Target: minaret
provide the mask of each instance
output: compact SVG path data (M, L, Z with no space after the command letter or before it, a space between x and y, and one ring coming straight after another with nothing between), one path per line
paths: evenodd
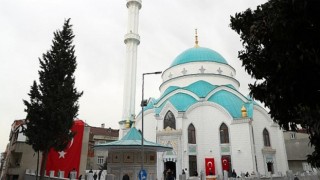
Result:
M140 43L140 37L138 33L139 15L139 11L141 8L141 0L127 0L128 16L127 33L125 36L124 42L126 45L126 51L125 72L123 102L123 108L122 121L119 122L120 126L120 136L123 136L124 131L129 128L131 123L135 117L135 107L136 85L136 80L137 58L137 48Z

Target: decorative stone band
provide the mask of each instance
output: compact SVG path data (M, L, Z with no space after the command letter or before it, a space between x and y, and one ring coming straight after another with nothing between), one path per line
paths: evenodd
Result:
M166 127L168 128L158 131L157 132L157 136L172 135L182 135L182 129L180 129L176 130L169 127Z
M262 153L265 154L275 154L276 153L276 149L274 149L270 147L265 147L263 148L262 149Z
M252 119L251 121L251 118L237 118L233 119L233 120L231 124L236 124L247 123L251 123Z

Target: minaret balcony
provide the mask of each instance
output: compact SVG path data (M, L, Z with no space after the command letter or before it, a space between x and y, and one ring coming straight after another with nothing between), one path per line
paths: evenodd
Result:
M137 4L139 9L141 9L141 4L142 4L141 0L127 0L127 4L126 5L128 9L131 3L133 4Z
M140 36L138 34L132 33L127 33L125 36L125 40L124 41L125 45L128 41L136 41L138 45L139 43L140 45Z

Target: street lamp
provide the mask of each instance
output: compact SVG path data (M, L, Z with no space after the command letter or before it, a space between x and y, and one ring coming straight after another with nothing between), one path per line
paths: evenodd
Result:
M163 72L161 71L156 71L158 72L143 73L142 76L142 98L141 105L142 109L141 116L141 125L142 129L141 127L142 132L141 135L142 135L141 142L141 146L142 154L141 152L142 158L141 170L145 169L144 168L144 140L143 142L144 138L144 107L147 106L148 101L146 100L144 100L144 76L147 75L156 74L160 74Z

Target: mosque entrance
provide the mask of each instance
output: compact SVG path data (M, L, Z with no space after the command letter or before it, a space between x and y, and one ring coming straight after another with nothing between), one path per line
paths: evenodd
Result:
M175 178L176 180L176 163L172 161L168 161L164 163L164 169L168 171L169 171L169 168L170 170L173 174L173 175Z
M268 172L271 172L269 173L274 174L274 171L273 162L267 162L267 168Z

